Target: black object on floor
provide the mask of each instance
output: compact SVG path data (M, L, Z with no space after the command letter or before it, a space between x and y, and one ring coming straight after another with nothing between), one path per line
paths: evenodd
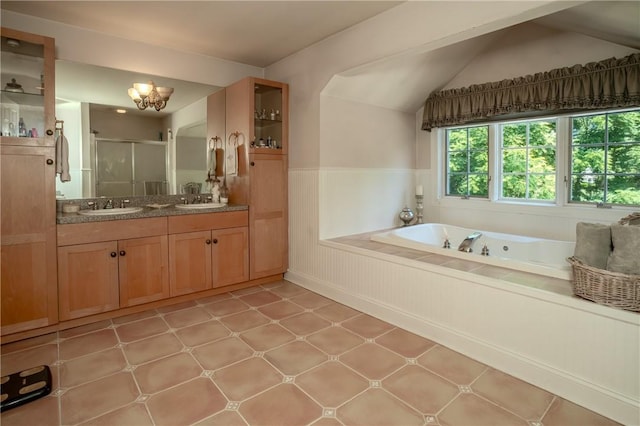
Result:
M52 391L52 376L49 367L45 365L42 365L5 376L0 379L0 389L1 399L0 412L14 408L47 395Z

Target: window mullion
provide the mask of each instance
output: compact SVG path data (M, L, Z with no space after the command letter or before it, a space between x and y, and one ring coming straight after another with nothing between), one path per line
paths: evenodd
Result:
M488 129L489 135L488 169L489 180L488 185L488 197L491 202L498 200L500 196L500 187L499 185L502 179L501 176L501 150L502 140L500 132L500 124L491 124Z

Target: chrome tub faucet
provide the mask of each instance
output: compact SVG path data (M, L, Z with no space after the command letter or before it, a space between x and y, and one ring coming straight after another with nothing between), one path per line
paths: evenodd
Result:
M469 253L473 252L472 247L475 241L482 236L482 233L478 232L473 232L465 238L459 246L457 251L461 251Z

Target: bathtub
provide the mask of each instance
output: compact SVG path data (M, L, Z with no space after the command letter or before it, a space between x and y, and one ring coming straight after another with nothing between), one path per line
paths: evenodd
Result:
M536 238L503 233L489 232L450 225L434 223L428 223L401 228L372 235L371 240L394 245L486 264L563 279L571 279L571 268L566 259L574 254L575 242ZM458 247L463 240L475 231L483 233L475 242L471 253L458 251ZM482 250L485 245L489 251L489 256L481 255ZM450 240L450 249L443 248L445 240Z

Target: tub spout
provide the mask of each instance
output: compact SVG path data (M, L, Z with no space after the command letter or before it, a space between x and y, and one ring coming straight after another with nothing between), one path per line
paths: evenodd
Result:
M467 236L458 247L458 250L461 251L469 253L473 252L472 251L472 247L474 243L478 238L482 236L482 233L478 232L473 232L473 233Z

